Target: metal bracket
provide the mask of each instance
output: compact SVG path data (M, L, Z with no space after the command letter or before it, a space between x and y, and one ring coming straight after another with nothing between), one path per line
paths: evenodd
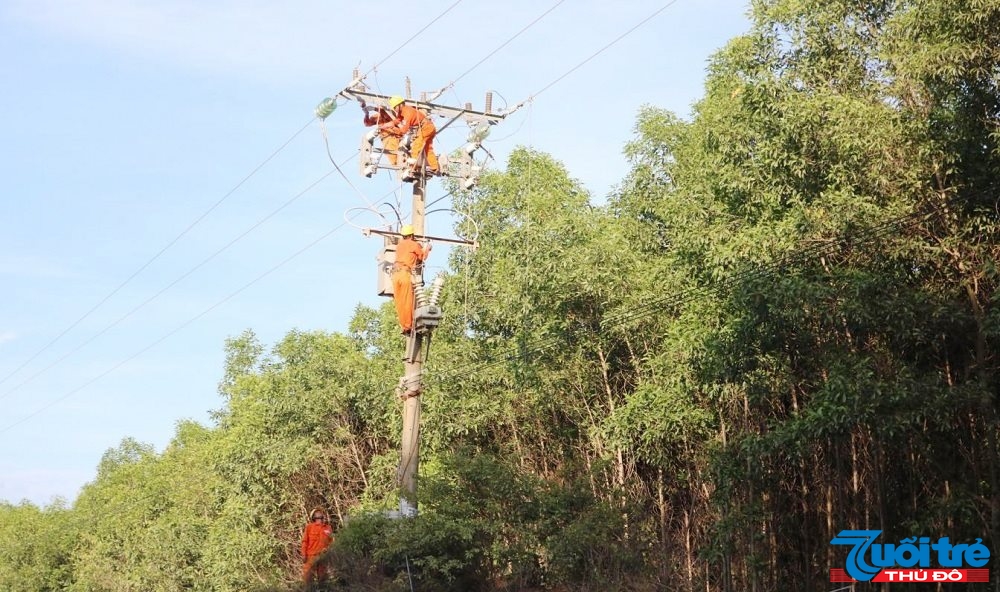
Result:
M422 351L422 334L414 329L407 337L406 342L406 347L404 357L404 361L412 363L422 362L421 355Z
M463 239L452 238L424 235L416 235L415 238L420 239L426 239L435 242L468 245L478 249L479 243L476 241L471 241ZM398 232L381 230L369 228L363 228L361 233L365 236L376 235L394 237L401 237L402 235Z
M439 325L443 317L443 313L439 305L424 305L416 308L414 315L414 324L418 332L426 331L428 334Z
M420 396L422 389L422 374L408 377L406 376L400 377L396 390L397 397L403 400L412 397Z

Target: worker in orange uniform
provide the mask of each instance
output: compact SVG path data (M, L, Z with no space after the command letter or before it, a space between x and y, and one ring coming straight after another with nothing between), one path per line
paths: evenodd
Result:
M301 551L304 561L302 576L307 586L315 582L320 582L326 579L326 565L317 562L318 558L334 540L332 528L329 523L327 513L320 508L315 508L311 514L311 521L306 525L301 546Z
M410 150L411 168L408 174L404 176L403 181L412 181L419 175L421 159L425 161L428 174L435 175L440 173L438 160L433 148L432 143L437 131L435 126L428 115L416 108L405 104L405 100L399 96L392 96L389 101L389 105L397 118L391 123L380 128L397 134L401 137L412 129L414 133Z
M412 225L407 224L401 228L400 233L403 237L396 246L395 259L392 276L394 301L403 335L410 335L413 327L414 299L414 289L412 281L412 272L427 259L432 247L429 242L424 247L414 239L414 230Z
M395 115L384 107L371 107L362 102L361 106L365 113L363 122L366 127L379 126L378 131L382 145L383 153L387 154L390 163L394 166L398 164L398 154L400 142L402 135L390 127L395 119Z

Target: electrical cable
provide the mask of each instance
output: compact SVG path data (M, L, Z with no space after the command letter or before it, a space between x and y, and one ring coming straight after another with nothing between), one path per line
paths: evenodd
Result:
M147 268L241 187L247 181L284 149L299 135L310 126L315 117L311 117L302 127L258 165L228 192L198 217L179 234L151 258L128 277L90 309L16 368L1 379L0 384L4 383L41 355L87 318L122 289ZM372 68L369 73L401 50L414 39L458 5L462 0L455 2L385 57ZM339 169L335 161L333 165ZM326 133L324 128L324 138Z
M624 38L677 2L677 0L671 0L621 35L604 46L581 62L529 97L527 101L532 101L538 96L562 80Z
M558 0L552 6L521 29L461 74L452 80L438 91L438 95L446 90L451 89L459 105L463 102L454 90L454 85L460 80L472 72L493 56L504 48L562 4L566 0ZM369 74L375 71L377 65L359 78L364 79ZM380 89L377 78L375 85L380 94L384 94Z
M526 103L532 106L534 99L605 51L676 3L677 0L671 0L649 15L632 27L605 45L576 65L531 95L524 101L515 106L511 112L515 111ZM561 341L557 338L551 338L535 344L528 353L532 351L539 352L555 346ZM529 185L530 183L530 160L529 162ZM543 15L550 13L551 9Z
M334 172L330 171L311 183L305 188L234 238L196 265L176 278L157 292L93 335L59 358L0 395L1 400L67 359L152 302L173 287L224 252L290 205L317 186Z
M472 217L462 211L451 208L439 208L425 212L425 216L438 212L452 212L461 216L469 221L473 226L475 230L475 234L474 238L468 238L461 235L456 232L457 236L462 239L473 243L477 242L480 232L480 226Z
M578 69L598 55L606 50L626 36L628 35L653 18L670 6L676 2L676 0L672 0L666 4L639 23L603 47L593 54L553 81L529 97L526 102L530 102L539 95L547 90L566 77L573 72ZM369 70L368 73L370 73L376 70L378 66L379 66L390 58L394 55L424 31L450 11L463 0L457 0L440 14L432 20L426 25L409 38L392 52L384 58ZM114 370L131 360L160 342L178 331L184 327L205 315L210 309L209 309L192 319L183 324L183 325L166 336L162 338L153 344L142 350L125 361L116 366L112 369L94 379L93 379L84 385L76 389L62 398L56 401L57 402L61 401L69 396L74 393ZM232 294L212 307L214 308L220 305L231 297L249 287L254 283L265 276L269 274L282 265L284 262L269 270L248 284L245 285L236 292ZM33 417L48 407L46 407L39 411L38 411L24 419L21 420L15 424L12 424L6 428L0 429L0 433L1 433L12 427L21 423L31 417ZM268 161L272 159L274 155L281 151L284 147L284 145L279 149L260 165L251 174L247 176L247 179L261 167ZM515 35L515 37L521 34L525 30L543 17L556 7L554 5L552 8L541 16L531 23L520 32ZM312 120L311 118L307 124L288 140L285 145L286 145L306 128L311 124ZM307 247L293 255L292 258L296 256L305 250L312 247L315 243L311 243ZM500 49L499 47L498 49L491 53L487 58ZM462 74L463 77L472 69ZM501 47L505 46L510 40L504 43ZM328 235L324 235L324 236L316 241L317 242ZM344 226L343 224L337 227L338 229ZM347 177L340 170L342 176ZM233 189L233 191L240 186L239 185ZM521 105L519 105L515 107L515 111L516 109ZM239 184L241 185L246 179ZM481 62L485 61L485 57ZM365 76L361 76L362 80ZM478 64L473 67L476 67L480 64ZM224 200L220 200L219 204L220 203ZM217 206L213 206L212 210L213 209ZM81 317L80 321L84 320ZM555 5L557 6L561 1ZM205 215L209 214L207 211ZM184 232L186 233L190 228ZM56 341L54 339L53 343ZM333 163L336 165L336 162ZM226 197L228 197L228 193ZM362 197L364 197L362 193ZM169 244L167 248L169 248ZM325 128L324 131L325 134Z
M211 213L230 197L252 177L284 149L312 123L311 119L254 168L224 195L200 215L183 230L136 270L86 312L17 367L2 378L0 384L2 384L19 372L86 319L152 264Z
M370 69L366 74L361 76L361 80L369 73L374 71L381 65L402 49L432 25L443 17L463 0L456 0L456 1L414 34L388 55Z
M335 169L350 187L368 204L369 208L377 213L377 209L364 193L360 191L346 175L333 157L330 148L327 131L324 120L322 118L320 122L324 143L328 157Z
M34 374L11 389L0 395L0 399L4 398L60 363L92 342L164 293L226 250L282 210L314 188L334 172L330 170L276 209L201 262L177 278L158 292L100 331L54 362ZM350 220L345 214L345 224L351 224ZM367 210L368 208L361 207L354 210ZM344 164L354 157L345 158ZM386 204L391 208L392 204Z
M196 315L133 354L77 387L69 391L16 421L0 428L0 434L4 433L15 427L24 423L67 399L145 353L216 309L277 270L330 236L347 226L347 222L343 222L332 229L321 235L253 279Z
M450 82L447 86L452 87L460 80L470 73L521 35L562 4L565 0L559 0L547 10L532 21L526 25L511 37L477 62L471 67Z

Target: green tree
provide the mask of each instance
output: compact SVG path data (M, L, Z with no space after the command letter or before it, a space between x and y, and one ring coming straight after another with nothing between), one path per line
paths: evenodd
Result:
M70 511L63 500L58 500L43 509L25 501L17 505L0 502L0 589L12 592L54 592L68 589L72 576L70 559L78 532Z

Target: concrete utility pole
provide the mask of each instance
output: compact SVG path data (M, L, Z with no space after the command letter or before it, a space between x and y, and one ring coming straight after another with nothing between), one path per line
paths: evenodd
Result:
M403 516L415 516L417 512L417 479L419 471L420 418L421 406L419 394L422 384L422 333L414 330L408 340L407 354L404 360L404 404L399 475L401 487L400 511ZM415 236L425 236L425 200L426 178L421 174L413 183L412 212L412 223ZM419 290L422 286L415 286L415 290Z
M424 290L422 271L419 277L414 277L415 304L413 329L407 338L404 359L404 372L397 391L404 404L400 463L398 474L400 489L400 516L416 516L418 507L417 484L419 470L419 458L422 373L432 333L442 318L442 311L437 305L442 279L436 279L430 291ZM446 119L442 125L435 125L439 133L462 119L468 125L469 133L457 156L450 158L439 152L440 174L456 179L461 188L469 189L477 183L481 170L472 155L480 149L492 126L517 109L520 105L505 113L492 113L492 93L487 93L485 110L476 112L468 102L464 107L452 107L431 102L446 89L439 91L429 99L423 92L419 101L412 101L410 85L407 79L405 95L407 103L422 110L430 117ZM375 145L376 131L369 131L362 135L359 162L361 174L370 178L380 169L393 169L403 182L402 170L408 167L405 153L393 155L394 165L383 162L382 157L386 152L385 147ZM413 181L412 214L411 224L416 238L431 239L425 233L425 207L426 175L421 172ZM368 92L355 70L353 84L339 93L340 97L360 102L363 106L386 107L391 97ZM384 235L386 247L379 259L382 269L396 260L393 245L395 232L366 230L366 234L371 233ZM317 109L317 115L323 119L333 111L336 102L327 98ZM380 281L380 295L392 295L391 282L383 272ZM476 246L471 241L443 238L432 239ZM424 163L418 163L421 171Z

